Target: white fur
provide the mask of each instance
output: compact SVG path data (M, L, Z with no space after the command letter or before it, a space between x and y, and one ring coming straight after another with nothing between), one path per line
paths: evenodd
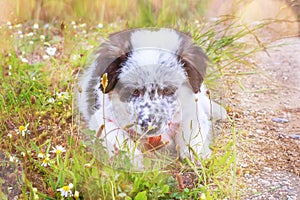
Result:
M200 157L207 158L210 154L209 146L212 140L212 136L210 132L211 126L211 114L214 119L226 119L226 111L219 105L209 100L206 94L206 87L202 84L200 92L195 94L189 84L188 79L182 65L175 55L181 43L181 38L175 31L164 29L156 32L140 30L132 33L131 38L131 42L133 49L129 57L122 67L118 82L114 89L108 94L104 94L99 90L100 82L100 77L97 85L93 86L97 93L100 108L91 115L87 112L88 105L86 92L90 85L88 84L97 65L96 61L93 62L83 75L79 84L83 92L78 94L78 106L85 119L88 123L89 128L97 132L100 126L105 124L105 134L100 135L104 140L103 145L107 147L111 156L114 156L114 148L124 149L124 144L127 140L127 150L132 151L134 155L133 162L141 166L142 155L140 151L136 149L133 140L123 128L129 124L134 123L137 115L136 111L142 112L143 115L155 115L154 119L160 118L159 123L163 123L162 128L158 130L164 140L168 140L170 148L179 148L179 154L181 158L193 158L193 153L189 150L192 148ZM138 87L149 89L155 83L159 89L171 85L177 87L175 103L169 105L166 100L155 93L156 97L155 103L147 94L133 105L133 102L121 101L119 92L125 87ZM165 112L170 109L174 109L174 105L176 106L172 117L167 119ZM167 127L167 122L171 122L178 125L175 130ZM161 107L161 111L153 112L153 109L160 106L160 102L167 105ZM139 111L146 104L150 104L144 110ZM139 127L137 132L142 132ZM141 133L141 137L147 135Z
M148 48L154 48L168 50L172 52L174 52L178 49L181 42L179 35L173 30L169 29L160 29L160 31L140 30L133 33L132 32L131 39L131 43L134 49L138 49L143 48L143 49ZM155 38L155 40L152 39Z

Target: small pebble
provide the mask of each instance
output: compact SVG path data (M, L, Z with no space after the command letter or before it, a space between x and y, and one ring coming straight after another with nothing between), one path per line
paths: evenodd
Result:
M289 120L285 118L272 118L272 122L273 121L277 123L285 123L289 122Z
M293 139L300 140L300 135L298 134L293 134L288 136Z

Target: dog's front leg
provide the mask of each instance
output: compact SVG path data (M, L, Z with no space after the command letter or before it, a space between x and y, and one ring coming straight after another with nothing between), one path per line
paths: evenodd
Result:
M103 148L104 146L108 152L110 157L116 157L120 151L126 152L126 153L135 169L143 169L143 165L142 163L143 159L143 155L139 149L137 149L137 145L128 135L126 131L120 128L114 123L110 121L102 122L104 121L100 118L97 117L102 115L102 113L99 109L92 117L90 121L90 123L95 124L93 125L97 124L97 126L95 126L94 130L98 130L96 132L96 137L102 141ZM90 127L92 127L91 124Z

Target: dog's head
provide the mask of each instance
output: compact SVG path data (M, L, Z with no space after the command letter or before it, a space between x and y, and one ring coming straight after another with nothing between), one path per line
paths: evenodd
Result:
M182 102L178 101L178 95L183 88L189 92L194 93L198 93L202 84L206 69L207 58L201 49L195 45L190 37L178 31L169 29L149 30L140 29L121 32L111 35L108 40L102 44L98 52L96 68L93 73L100 83L100 78L106 73L108 78L108 83L105 89L100 85L102 92L107 93L112 101L112 107L116 118L120 126L126 126L135 125L131 128L140 134L155 135L161 134L167 131L174 122L180 120Z

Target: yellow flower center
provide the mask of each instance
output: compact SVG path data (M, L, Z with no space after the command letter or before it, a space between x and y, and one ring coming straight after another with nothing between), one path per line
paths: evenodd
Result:
M63 189L65 191L70 191L70 190L69 186L63 186L62 190Z
M61 150L57 149L56 152L56 154L61 154L63 152Z
M19 129L19 131L24 131L26 129L25 126L20 126Z
M44 163L48 163L50 160L47 156L43 161Z

